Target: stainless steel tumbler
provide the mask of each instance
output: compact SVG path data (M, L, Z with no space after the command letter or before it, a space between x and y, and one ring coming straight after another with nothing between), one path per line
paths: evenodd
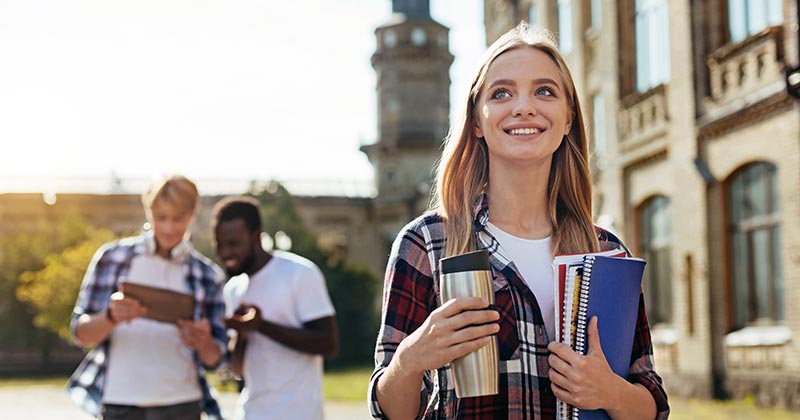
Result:
M486 251L477 251L446 258L440 259L440 291L442 303L454 298L475 296L484 298L493 306L495 301L492 283L492 278L488 254ZM498 383L499 369L498 348L496 339L492 339L488 344L473 352L452 361L451 366L455 382L455 391L458 398L493 395L498 393Z

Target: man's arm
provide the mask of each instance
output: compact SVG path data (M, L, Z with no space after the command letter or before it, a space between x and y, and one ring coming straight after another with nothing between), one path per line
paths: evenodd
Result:
M236 336L231 338L229 345L229 349L231 353L231 358L229 364L229 369L239 378L243 378L243 372L244 354L247 344L247 339L245 334L236 334Z
M334 356L338 353L339 341L338 327L334 316L330 316L319 318L306 322L299 328L285 326L264 320L258 307L251 305L241 305L233 316L224 320L227 326L236 330L239 335L258 332L286 346L299 351L314 354L319 354L329 358Z
M287 327L264 320L259 317L260 321L257 331L291 348L303 352L322 355L328 358L334 357L338 353L339 343L338 327L334 316L329 316L309 321L304 323L302 328L297 328Z

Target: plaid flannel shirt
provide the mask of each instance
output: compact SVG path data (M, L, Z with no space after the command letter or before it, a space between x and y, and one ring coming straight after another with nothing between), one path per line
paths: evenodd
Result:
M420 409L417 418L432 419L534 419L552 419L556 417L556 398L551 390L548 375L548 339L542 316L535 297L495 239L485 228L489 217L487 196L483 193L477 201L474 211L474 227L478 249L486 249L490 255L496 308L500 314L500 330L497 336L500 362L499 395L456 399L450 364L425 373L420 392ZM400 233L392 248L385 279L382 321L375 352L375 369L371 377L368 396L371 413L374 418L385 418L377 401L376 386L402 340L416 330L440 304L438 262L442 255L445 242L443 218L430 211L408 224ZM651 393L656 403L659 420L668 418L669 407L661 379L654 370L651 339L644 308L644 300L640 297L639 314L630 365L629 382L643 384ZM625 247L620 240L610 233L598 227L597 231L602 250Z
M98 250L92 260L84 278L71 320L72 337L77 341L75 333L78 319L82 314L94 314L106 309L110 297L117 289L119 279L125 277L128 272L131 261L135 256L145 254L147 237L141 236L122 239L105 245ZM195 298L196 303L194 319L209 318L212 336L224 350L228 339L223 319L224 313L224 301L221 293L225 277L220 268L206 257L193 249L186 243L189 249L184 257L179 260L188 267L186 280ZM90 351L68 381L67 390L72 400L94 416L99 416L102 409L102 398L106 371L109 342L107 340ZM203 395L202 406L209 419L222 419L220 408L216 400L216 390L205 380L205 369L196 351L193 359L197 368L198 381Z

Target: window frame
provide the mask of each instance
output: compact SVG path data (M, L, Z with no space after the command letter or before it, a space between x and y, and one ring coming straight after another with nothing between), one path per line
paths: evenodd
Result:
M777 324L785 320L785 306L783 300L784 281L782 271L780 202L778 188L777 168L773 163L758 161L742 166L729 177L725 184L726 231L727 253L728 321L730 329L736 330L752 326ZM762 213L747 214L746 200L759 195L763 196L762 208L767 209ZM759 237L768 249L756 248ZM759 266L757 259L760 253L767 260ZM757 272L759 268L769 270L766 274ZM757 208L758 203L749 207ZM753 188L761 188L758 192Z
M672 254L674 243L672 201L666 195L655 195L644 201L639 207L637 221L639 248L642 256L648 263L645 269L643 283L645 300L649 319L653 325L672 325L675 321L674 295L673 291ZM666 232L660 237L656 237L653 232L657 227L654 220L658 212L664 212L661 216L666 218Z

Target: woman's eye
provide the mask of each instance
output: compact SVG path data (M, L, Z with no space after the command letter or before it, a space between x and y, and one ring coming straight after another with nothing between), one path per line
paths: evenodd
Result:
M505 89L496 89L491 95L491 99L502 99L510 97L510 92L509 92Z
M555 96L555 94L554 90L550 87L542 87L536 90L536 95L545 96Z

